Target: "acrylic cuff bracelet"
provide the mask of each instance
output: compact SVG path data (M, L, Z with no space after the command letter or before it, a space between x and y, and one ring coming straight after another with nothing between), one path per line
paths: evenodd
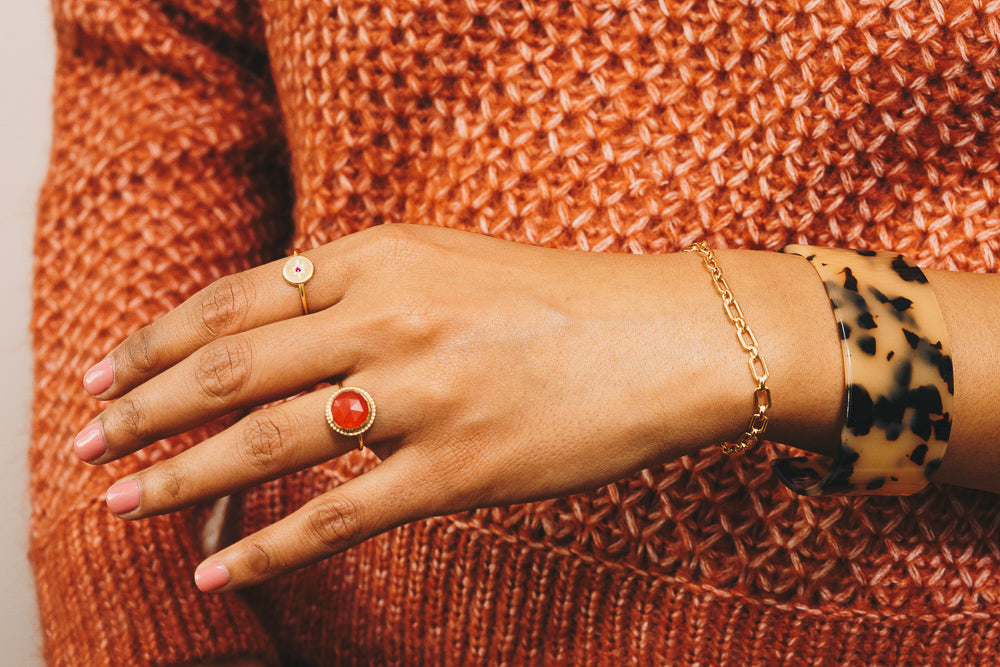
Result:
M950 435L954 387L949 340L940 306L923 272L908 257L895 253L788 244L780 252L806 257L822 279L832 306L843 354L846 412L837 456L801 456L772 460L771 465L778 476L791 490L803 495L908 495L924 488L940 466Z

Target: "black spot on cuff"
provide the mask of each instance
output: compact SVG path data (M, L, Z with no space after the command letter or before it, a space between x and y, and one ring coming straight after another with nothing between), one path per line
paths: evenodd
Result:
M875 287L869 286L869 290L875 297L880 303L889 303L889 298L879 290Z
M907 399L907 406L915 408L922 413L939 415L943 413L942 400L939 390L934 385L924 385L910 390Z
M869 481L866 486L867 490L875 490L880 488L884 485L886 480L884 476L880 476Z
M912 377L912 362L908 359L902 359L893 373L893 379L895 384L903 390L909 390Z
M882 425L901 424L905 413L906 406L900 401L895 401L885 396L879 396L873 407L876 423Z
M850 267L846 267L842 270L845 275L844 284L844 288L854 292L858 292L858 287L857 280L854 276L852 271Z
M953 366L951 356L936 353L936 356L932 356L930 360L937 368L942 378L946 383L949 394L954 395Z
M904 311L909 309L912 305L913 301L904 297L897 297L891 300L891 304L895 310L900 311Z
M933 427L935 438L940 441L947 441L950 436L950 429L952 424L950 415L946 414L942 419L933 422Z
M858 347L864 352L870 355L874 356L876 352L876 343L875 338L869 336L858 339Z
M896 272L902 280L909 282L924 283L928 282L920 268L915 266L909 266L901 255L897 255L897 257L892 260L891 265L892 270Z
M874 320L873 316L870 312L866 312L857 317L857 322L859 326L865 329L872 329L877 328L877 324Z
M851 384L845 389L847 407L845 425L855 436L863 436L870 432L874 419L874 407L872 399L865 388L856 384Z

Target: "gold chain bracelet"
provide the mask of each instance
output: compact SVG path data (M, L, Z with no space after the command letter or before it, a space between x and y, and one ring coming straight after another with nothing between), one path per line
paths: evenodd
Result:
M765 383L768 377L768 372L766 364L758 349L758 342L746 322L742 312L719 267L712 251L704 241L689 246L684 252L698 252L702 256L705 266L711 273L715 287L722 296L726 313L737 329L737 335L742 348L749 353L748 362L752 376L757 383L753 396L756 411L750 419L747 429L734 443L721 443L720 447L726 455L740 455L754 449L768 424L767 410L770 406L770 392Z

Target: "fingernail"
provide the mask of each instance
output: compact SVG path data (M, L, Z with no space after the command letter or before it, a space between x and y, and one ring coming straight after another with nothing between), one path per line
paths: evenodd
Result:
M109 357L96 364L87 371L84 376L83 382L85 390L92 395L98 395L108 390L113 383L114 377L113 359Z
M99 457L105 453L106 447L103 429L101 422L96 422L84 428L75 438L74 443L74 449L78 457L83 460L89 462Z
M211 563L204 563L197 568L194 577L196 585L202 592L210 592L218 589L225 585L229 582L229 575L224 565L217 562Z
M139 483L137 479L118 481L108 489L106 496L106 501L107 505L112 512L116 514L123 514L131 512L138 508L140 501Z

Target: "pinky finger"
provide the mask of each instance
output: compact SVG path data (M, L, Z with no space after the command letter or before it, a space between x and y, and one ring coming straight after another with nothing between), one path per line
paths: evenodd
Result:
M419 475L410 450L404 449L387 458L373 469L312 500L290 515L211 556L199 565L194 576L196 586L203 592L231 590L255 584L342 552L370 538L403 524L433 515L433 500L426 484L420 483L427 477Z

